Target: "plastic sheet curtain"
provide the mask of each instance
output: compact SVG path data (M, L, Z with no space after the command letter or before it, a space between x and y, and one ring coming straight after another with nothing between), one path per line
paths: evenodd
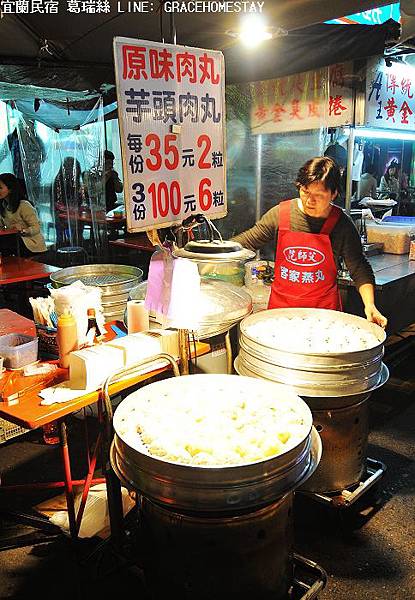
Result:
M328 69L321 69L318 74L319 80L315 81L311 71L309 78L299 80L297 76L252 83L227 86L226 94L227 108L227 177L228 217L217 224L223 236L228 238L252 226L270 208L285 199L296 197L297 193L294 183L298 170L306 160L324 153L327 137ZM261 253L267 258L272 259L276 248L271 245ZM306 117L313 112L314 117L307 130Z
M103 105L102 98L98 98L92 109L78 111L78 124L73 128L51 128L8 106L7 107L9 131L3 142L3 157L5 161L0 166L4 173L6 164L21 182L22 193L37 208L43 233L47 242L56 244L57 248L67 246L79 246L98 259L106 254L107 232L105 218L105 191L103 177L105 138ZM61 109L63 118L65 109Z

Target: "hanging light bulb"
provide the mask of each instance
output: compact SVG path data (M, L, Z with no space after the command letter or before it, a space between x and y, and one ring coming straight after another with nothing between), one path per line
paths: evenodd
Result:
M257 46L264 41L271 39L273 38L272 32L268 30L262 18L258 15L251 15L243 20L239 35L240 41L246 46L251 48Z
M232 37L238 39L242 44L248 48L254 48L261 44L264 41L287 35L288 32L282 28L273 26L267 26L263 18L258 15L250 15L242 20L240 28L237 30L228 30L226 33Z

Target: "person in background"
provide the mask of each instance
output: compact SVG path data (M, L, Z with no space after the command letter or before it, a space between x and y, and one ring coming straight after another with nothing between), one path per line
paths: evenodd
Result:
M118 173L113 169L115 157L111 151L105 149L104 154L104 173L105 193L106 213L112 210L115 208L117 200L117 193L121 193L123 190L123 184L119 178Z
M390 198L394 200L398 200L399 196L399 165L396 161L392 161L386 168L384 175L381 177L380 184L379 196L381 199Z
M9 229L17 229L19 233L19 238L20 252L21 256L31 256L45 252L46 248L45 241L40 229L39 219L35 208L26 200L21 198L19 182L15 175L8 173L0 174L0 215L3 226ZM11 249L3 247L1 252L11 254Z
M27 188L31 189L35 197L38 196L39 192L41 173L41 166L46 158L46 151L45 146L36 131L35 124L32 120L27 120L20 131L22 132L23 156L25 160L26 172L26 179L23 167L21 145L21 141L16 127L7 137L0 151L0 161L4 159L7 153L11 155L14 173L18 180L22 196L28 198L27 192Z
M359 200L366 197L370 197L374 199L377 197L377 181L374 175L375 170L372 164L367 169L367 171L361 175L359 187Z
M337 286L337 271L343 258L362 299L367 319L385 328L387 320L376 307L374 296L374 276L371 267L363 253L359 234L349 217L338 207L333 205L338 193L341 175L338 165L329 157L316 157L306 162L299 170L296 181L299 197L282 202L268 211L255 226L232 239L250 250L257 250L276 237L275 271L268 308L302 307L341 310L340 298Z
M66 157L63 162L55 178L52 190L53 204L55 215L56 241L58 246L73 241L73 237L77 232L82 238L82 226L77 224L76 218L79 209L85 201L85 193L81 178L81 167L79 161L71 157Z

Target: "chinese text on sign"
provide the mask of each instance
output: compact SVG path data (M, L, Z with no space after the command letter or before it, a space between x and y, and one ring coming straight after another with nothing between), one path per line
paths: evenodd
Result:
M124 184L128 231L139 231L165 227L181 222L192 214L202 214L210 218L226 216L226 206L224 138L224 60L221 52L117 37L114 44L121 142L123 157Z

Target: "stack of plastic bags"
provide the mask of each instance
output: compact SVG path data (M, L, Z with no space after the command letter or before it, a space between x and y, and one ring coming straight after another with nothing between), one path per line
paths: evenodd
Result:
M56 289L51 289L50 292L54 301L55 311L58 317L67 310L73 315L77 323L78 335L78 342L81 344L85 339L88 322L87 311L90 307L95 309L96 319L101 335L105 332L104 327L105 319L103 315L101 296L101 290L96 287L84 285L81 281L77 281L72 284Z

